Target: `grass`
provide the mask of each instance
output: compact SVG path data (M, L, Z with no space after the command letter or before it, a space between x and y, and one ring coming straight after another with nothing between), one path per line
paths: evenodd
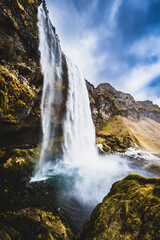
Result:
M120 142L124 144L124 142L125 138L129 138L131 139L130 143L126 144L126 148L128 144L128 147L132 146L133 143L135 143L140 147L145 150L150 151L160 152L160 137L159 139L160 133L160 123L153 121L155 120L147 119L147 118L137 121L139 122L134 122L121 116L115 116L111 118L106 122L106 123L96 128L97 139L97 143L102 143L103 145L104 137L108 136L117 137Z

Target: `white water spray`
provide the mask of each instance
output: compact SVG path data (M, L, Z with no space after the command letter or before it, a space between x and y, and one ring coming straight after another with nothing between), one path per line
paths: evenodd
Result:
M59 41L55 34L52 26L48 16L45 11L42 3L38 9L38 25L39 41L40 61L43 77L43 87L41 104L42 124L43 138L40 159L38 165L36 168L36 174L32 180L36 179L40 179L44 178L48 170L50 163L47 159L48 158L46 152L52 149L53 145L53 141L55 129L53 122L56 122L56 116L57 118L56 112L53 105L56 105L56 102L60 102L61 96L61 92L59 87L61 83L61 74L62 70L61 61L62 63L61 56L61 51Z
M64 176L67 182L67 177L73 179L71 186L70 192L71 196L75 198L82 203L89 205L94 205L98 202L102 200L107 193L112 183L122 177L126 176L129 169L127 165L125 160L115 155L110 155L103 157L99 155L95 142L95 130L94 125L92 119L90 106L88 94L86 85L85 80L78 68L67 58L68 73L69 83L66 118L64 122L64 154L63 161L58 160L56 164L53 169L53 174L59 176Z
M97 154L97 149L95 145L95 129L93 124L89 102L88 94L86 86L85 81L77 66L75 66L68 58L67 60L69 84L69 92L68 96L67 107L66 118L64 124L64 162L74 164L75 166L79 166L84 163L88 164L88 159L94 159Z

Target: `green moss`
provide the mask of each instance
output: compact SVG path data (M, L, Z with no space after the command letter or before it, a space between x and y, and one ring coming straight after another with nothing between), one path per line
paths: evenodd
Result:
M111 118L107 121L107 122L96 127L96 129L97 143L101 143L103 146L105 152L105 147L108 153L108 148L106 148L106 146L110 147L112 152L118 151L121 152L130 147L134 147L134 143L136 143L138 145L139 143L137 139L131 131L127 125L124 121L124 118L120 116L115 116Z
M4 164L3 162L3 166L6 176L9 176L9 178L13 178L11 177L15 175L18 177L26 177L27 179L31 176L35 162L39 159L40 152L40 148L38 146L37 148L31 149L16 149L12 150L11 156L9 158Z
M1 88L0 93L0 115L1 121L4 121L15 122L19 121L19 115L21 110L23 110L23 114L24 116L28 114L28 110L32 105L33 107L35 96L35 92L32 90L30 88L27 84L22 83L11 74L9 73L7 69L2 66L0 66L0 84Z
M0 158L4 156L5 152L5 150L4 149L0 149Z
M5 168L9 168L13 166L13 162L12 158L9 158L6 163L3 164L4 169Z
M7 231L7 225L8 227L13 229L13 232L18 233L21 238L19 239L43 239L50 240L54 239L63 240L73 239L73 233L72 233L70 228L60 220L59 216L55 216L52 212L44 211L39 209L33 208L25 208L17 212L15 211L8 212L0 215L1 219L3 219L3 222L5 226L5 227L4 231L0 226L0 235L3 231L10 240L11 235L10 231Z
M104 199L102 203L98 205L93 212L91 218L85 225L80 239L87 240L93 240L108 239L112 240L127 239L131 240L134 239L149 239L156 240L160 238L160 209L160 190L159 186L160 182L160 179L151 178L147 178L139 175L130 175L123 180L114 183L108 195Z
M24 23L26 29L28 33L32 35L33 39L38 40L37 33L37 6L43 1L39 0L25 0L27 1L19 0L15 0L14 3L10 0L8 1L12 3L12 7L14 4L14 8L18 13Z
M24 107L27 105L21 100L18 100L17 105L23 108Z

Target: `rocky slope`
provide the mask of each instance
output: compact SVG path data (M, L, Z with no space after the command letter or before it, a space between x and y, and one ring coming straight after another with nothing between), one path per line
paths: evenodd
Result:
M103 202L98 205L93 212L89 221L85 225L83 231L81 235L81 240L114 240L118 240L122 239L126 240L139 239L150 239L155 240L160 239L160 211L159 213L160 205L160 179L150 179L137 175L130 175L122 180L114 183L108 195L104 198Z
M130 120L124 117L118 115L113 117L112 117L105 123L101 125L96 127L97 137L97 143L102 144L102 146L104 150L109 152L114 151L119 151L123 152L126 148L130 147L134 147L135 144L141 148L147 151L155 152L159 153L160 145L160 123L157 122L151 119L147 118L142 119L136 122Z
M99 84L96 89L91 83L87 82L86 81L88 89L90 98L92 113L93 118L95 125L98 125L106 122L110 117L118 115L128 118L130 120L135 121L135 122L144 118L149 118L154 120L155 121L160 122L160 109L158 105L154 105L151 101L135 101L133 97L129 94L118 91L109 84L107 83Z
M160 109L158 105L154 105L151 101L135 101L133 97L129 94L118 91L109 84L108 83L100 84L96 89L93 85L86 81L88 89L92 113L93 120L96 126L97 143L103 145L103 150L106 152L117 151L124 151L128 147L133 147L135 143L141 148L145 150L151 151L155 151L159 153L160 145L159 133L160 125Z

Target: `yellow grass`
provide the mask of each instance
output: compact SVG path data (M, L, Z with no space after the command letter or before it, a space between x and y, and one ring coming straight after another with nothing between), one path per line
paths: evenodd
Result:
M159 153L160 153L160 123L157 122L153 120L146 118L137 122L134 122L125 118L121 116L114 116L106 123L96 129L98 134L109 135L115 135L117 138L122 139L126 136L130 136L142 149L149 151L153 151Z

